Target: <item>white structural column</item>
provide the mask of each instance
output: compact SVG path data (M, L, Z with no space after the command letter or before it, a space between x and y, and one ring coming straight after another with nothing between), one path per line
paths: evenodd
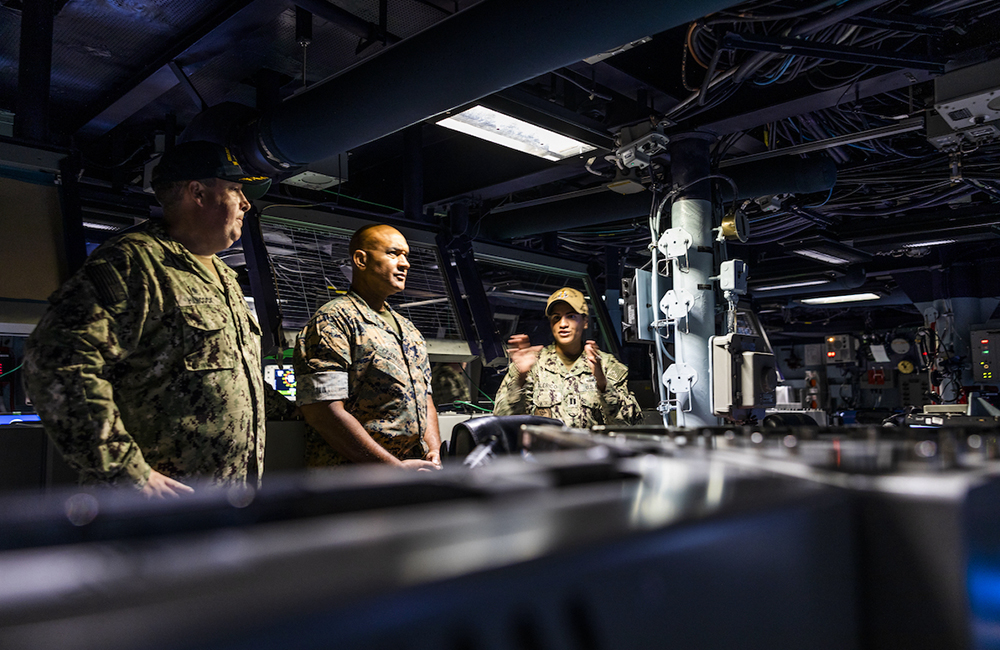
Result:
M712 206L710 201L698 199L682 199L674 202L671 208L671 223L673 228L681 228L692 236L692 244L686 257L672 260L673 289L676 293L693 297L687 316L675 329L675 361L686 366L693 372L694 379L688 395L678 393L680 405L677 416L677 425L686 427L715 426L720 422L712 413L709 365L709 338L715 335L715 299L711 277L715 275L712 251Z
M713 255L712 210L709 154L715 136L701 133L675 135L670 144L672 184L678 194L671 207L671 229L682 231L692 239L686 255L673 259L671 264L673 291L680 296L684 296L690 305L687 316L675 326L675 363L680 365L670 375L692 379L688 382L671 381L673 386L683 388L686 382L689 391L678 391L677 425L687 427L719 425L719 419L712 413L709 340L715 333L715 296L711 277L716 275Z

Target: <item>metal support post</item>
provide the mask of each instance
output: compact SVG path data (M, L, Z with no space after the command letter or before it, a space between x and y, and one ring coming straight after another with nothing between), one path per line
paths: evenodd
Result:
M475 262L471 239L464 233L468 219L467 208L464 204L451 204L449 211L450 228L441 230L437 235L436 240L442 261L442 268L463 335L474 353L480 355L485 366L505 356L505 346L496 329L492 308L484 290Z
M55 5L54 0L33 0L22 4L18 78L18 89L15 106L15 137L46 143L49 139L49 109Z
M282 320L277 298L277 293L270 263L262 234L259 213L254 206L244 215L244 224L241 242L243 247L255 310L262 332L262 356L269 356L274 353L278 353L278 359L280 364L284 345L280 331Z
M83 217L78 179L81 169L80 155L74 152L60 161L59 186L59 194L62 217L62 226L66 265L66 273L64 279L68 278L84 265L87 255L85 235L83 224Z
M683 381L689 381L689 390L678 392L677 426L716 426L719 420L712 414L709 369L709 339L715 335L715 296L711 278L714 274L711 185L707 178L710 173L710 148L715 136L701 133L676 135L670 142L673 185L677 194L671 206L671 229L681 232L691 240L684 256L673 257L671 264L674 294L685 298L688 305L683 327L675 327L675 376Z
M404 171L405 177L404 186L403 209L404 215L408 220L419 222L427 220L423 211L424 172L423 167L422 134L422 123L406 128L403 134L404 138Z

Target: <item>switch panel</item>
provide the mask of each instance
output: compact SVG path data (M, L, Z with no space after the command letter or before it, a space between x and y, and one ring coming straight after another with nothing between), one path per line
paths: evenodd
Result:
M843 334L841 335L833 335L825 337L825 352L827 364L852 363L856 361L857 340L851 335Z
M988 383L1000 382L1000 330L975 330L970 333L971 340L972 372L974 381Z

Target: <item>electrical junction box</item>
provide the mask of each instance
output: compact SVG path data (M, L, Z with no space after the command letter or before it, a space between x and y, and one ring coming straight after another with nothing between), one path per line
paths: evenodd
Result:
M988 383L1000 382L1000 330L972 330L970 334L971 342L972 372L974 381Z
M997 81L1000 70L1000 58L979 64L956 69L934 79L934 112L928 112L926 119L926 130L928 142L946 152L959 151L964 142L971 146L981 145L1000 140L1000 85Z
M657 335L652 326L655 321L655 312L652 300L652 272L640 269L636 269L634 276L631 280L623 283L624 306L623 321L623 332L626 340L631 342L638 341L655 342ZM658 304L670 283L668 278L660 276L657 283L657 289L661 295L656 298ZM666 337L667 331L661 333Z
M841 335L834 335L825 337L825 352L827 364L852 363L856 361L856 352L858 348L858 342L853 336L846 334Z
M771 408L775 406L775 395L777 378L774 355L768 351L767 345L761 337L732 333L725 336L715 336L710 339L712 380L712 412L717 415L731 414L734 409Z
M1000 86L997 81L1000 76L1000 58L979 64L958 69L937 77L934 81L935 109L946 121L950 127L956 131L997 120L1000 116Z
M735 259L722 262L720 266L720 289L724 291L731 291L736 294L743 295L747 292L748 270L746 263L741 260Z

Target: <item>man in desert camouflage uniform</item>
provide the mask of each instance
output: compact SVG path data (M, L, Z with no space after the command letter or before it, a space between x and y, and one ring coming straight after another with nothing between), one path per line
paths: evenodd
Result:
M601 351L594 340L583 341L583 334L589 323L587 302L581 292L572 288L562 288L553 293L547 301L546 312L555 342L546 347L531 346L527 335L515 335L508 340L509 368L496 397L494 415L528 414L554 418L573 428L588 428L594 425L615 424L635 424L640 418L640 408L627 386L628 369L611 354Z
M182 481L209 480L226 485L260 480L264 453L264 393L260 354L260 329L246 304L234 273L214 254L231 246L241 236L243 217L251 199L264 195L270 182L266 177L247 177L227 148L206 141L182 143L163 155L153 174L153 187L165 213L163 221L149 220L145 231L122 235L97 248L82 268L50 298L50 308L30 337L25 359L26 385L48 433L70 464L80 470L84 483L133 485L149 496L173 496L193 490Z
M351 290L322 306L298 336L294 356L297 402L307 423L306 466L315 467L360 463L381 463L415 470L440 468L440 443L437 414L431 395L431 374L424 338L409 320L394 311L385 301L389 296L404 290L408 266L409 247L402 233L387 225L369 225L355 232L349 244L352 272Z
M452 362L450 363L441 363L432 369L431 381L433 400L437 407L453 408L456 401L467 403L470 399L470 389L464 370L465 362Z

